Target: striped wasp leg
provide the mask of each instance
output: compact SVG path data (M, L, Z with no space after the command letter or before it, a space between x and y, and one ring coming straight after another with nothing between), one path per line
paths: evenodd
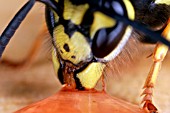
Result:
M26 16L33 6L35 2L35 0L29 0L18 12L11 21L6 28L0 37L0 57L2 56L3 52L5 49L5 48L16 31L18 27L19 27L21 23L25 18Z
M144 90L142 94L143 96L144 94L144 97L142 101L143 104L144 102L143 108L150 112L150 113L154 113L158 112L156 107L153 105L152 100L153 91L151 90L154 88L158 74L159 71L161 67L162 62L164 59L167 53L168 49L169 48L165 45L161 43L157 43L157 44L154 51L153 56L153 62L152 66L148 75L145 83L143 89L144 87ZM162 33L162 37L163 36L168 40L170 40L170 20L169 18L168 24Z

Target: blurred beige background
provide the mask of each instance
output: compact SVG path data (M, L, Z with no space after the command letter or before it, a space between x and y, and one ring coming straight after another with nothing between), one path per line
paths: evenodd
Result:
M14 69L10 67L1 64L0 67L0 112L3 113L10 113L24 106L49 96L57 92L60 85L57 80L54 74L52 63L50 59L50 42L49 38L48 38L44 40L43 45L39 51L40 54L37 55L34 63L30 67L30 68L22 70L18 69ZM25 58L27 55L33 43L36 39L36 37L41 30L44 22L45 22L44 17L44 7L42 4L36 3L36 4L23 22L8 45L3 55L3 58L6 58L12 61L18 62ZM1 0L0 3L0 35L4 29L15 14L21 7L25 2L26 4L27 0Z
M10 113L25 106L29 104L47 97L55 93L59 90L60 86L57 79L54 73L52 63L50 59L50 39L45 36L44 42L35 60L28 69L21 70L12 68L1 64L0 67L0 113ZM107 74L112 74L114 75L106 79L107 83L108 89L109 94L123 99L132 103L139 104L141 99L140 95L142 91L141 90L150 67L152 63L152 58L145 58L152 53L154 46L139 43L131 39L126 47L126 48L113 62L109 69L114 71ZM10 42L2 58L7 58L13 61L19 62L27 56L27 54L36 38L36 37L42 28L45 21L44 18L44 5L37 3L36 4L22 24ZM154 90L154 99L157 106L164 113L169 113L170 100L170 96L169 83L170 79L169 75L170 71L170 56L168 55L163 63L162 68L159 75L156 86ZM0 0L0 34L2 32L9 22L14 15L19 9L27 0ZM133 44L135 46L128 47ZM127 54L130 57L126 57Z

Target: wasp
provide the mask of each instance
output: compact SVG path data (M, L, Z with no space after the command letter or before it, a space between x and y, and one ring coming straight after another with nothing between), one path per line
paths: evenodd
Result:
M134 31L139 33L141 36L139 40L146 43L157 43L153 56L154 62L145 84L144 87L144 92L141 94L144 95L143 104L144 102L143 108L150 112L154 113L158 111L154 105L152 101L152 89L154 86L157 75L161 64L168 50L168 46L170 47L169 39L170 37L170 4L168 0L29 0L18 12L14 17L1 35L0 38L0 55L1 57L6 46L19 26L33 6L36 2L40 2L46 5L45 12L46 23L50 36L51 34L51 41L53 45L52 60L54 65L54 69L58 78L63 85L69 89L87 90L92 89L96 86L96 84L102 76L103 71L107 63L115 58L122 50L126 44L129 38Z

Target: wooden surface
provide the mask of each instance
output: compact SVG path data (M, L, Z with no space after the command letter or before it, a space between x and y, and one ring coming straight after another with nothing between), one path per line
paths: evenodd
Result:
M130 104L131 103L126 102L114 97L109 96L104 92L98 92L80 91L59 91L59 92L52 96L48 97L48 98L30 105L15 112L16 113L145 113L141 108L140 110L139 106Z

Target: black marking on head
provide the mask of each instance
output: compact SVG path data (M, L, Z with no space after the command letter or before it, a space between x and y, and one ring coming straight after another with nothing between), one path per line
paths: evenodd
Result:
M70 38L71 38L73 34L77 31L80 31L80 26L78 26L71 22L71 20L66 20L62 17L60 17L59 20L59 22L55 24L55 28L56 27L60 25L64 26L64 31L69 37Z
M80 29L81 29L81 33L86 37L89 38L90 36L90 30L92 23L93 25L94 16L93 16L95 11L96 10L90 7L86 12L84 15L83 19L80 26L81 26Z
M81 90L85 90L85 89L82 85L80 81L76 76L75 74L74 77L76 84L76 89Z
M64 48L66 52L70 52L70 49L67 43L65 43L63 47Z
M64 80L63 71L63 67L64 67L60 61L60 66L58 70L58 78L62 85L63 83L64 85Z
M60 50L61 53L64 53L62 52L64 51Z
M84 35L85 37L90 38L90 33L89 33L91 25L93 22L93 14L96 9L92 7L90 7L86 12L80 25L76 25L70 20L65 20L63 16L60 16L59 19L58 23L55 23L55 27L61 25L65 26L64 27L64 31L69 37L70 38L71 38L73 34L77 31ZM59 2L60 5L61 3L61 6L64 7L64 3L63 2ZM61 10L62 13L65 11ZM62 1L64 0L60 0L58 1ZM82 3L84 4L83 1ZM64 8L62 8L60 8L62 9Z
M75 59L77 57L73 55L73 56L70 57L73 59Z
M74 33L74 32L78 31L78 28L75 24L70 21L72 20L66 20L62 19L64 20L60 20L61 22L64 26L64 31L69 37L70 39Z

